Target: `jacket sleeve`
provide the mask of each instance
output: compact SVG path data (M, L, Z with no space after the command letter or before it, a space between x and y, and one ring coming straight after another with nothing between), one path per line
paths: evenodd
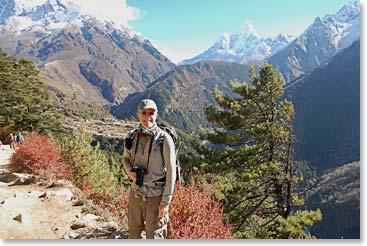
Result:
M162 196L161 205L165 207L169 205L172 199L172 195L173 195L176 178L176 156L174 143L171 137L167 134L165 134L165 136L163 144L163 159L165 163L166 171L166 181L163 192Z

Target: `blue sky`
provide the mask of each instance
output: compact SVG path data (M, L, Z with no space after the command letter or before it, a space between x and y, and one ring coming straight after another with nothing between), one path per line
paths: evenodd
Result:
M207 49L217 41L225 32L230 33L235 33L240 31L246 20L252 21L255 29L261 37L273 37L281 33L296 36L300 35L314 20L317 16L322 17L327 14L333 14L350 1L346 0L225 0L126 0L127 6L137 9L139 13L136 18L128 22L129 27L134 31L151 40L156 47L173 62L178 62L184 59L192 58Z

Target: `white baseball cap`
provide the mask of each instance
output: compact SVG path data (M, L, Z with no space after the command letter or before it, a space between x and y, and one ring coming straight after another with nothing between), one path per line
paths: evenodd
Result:
M153 109L157 111L157 106L155 102L153 100L149 99L144 99L140 101L138 105L138 110L140 110Z

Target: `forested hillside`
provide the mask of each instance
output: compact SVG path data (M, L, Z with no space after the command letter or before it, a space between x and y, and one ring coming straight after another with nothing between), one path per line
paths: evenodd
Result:
M308 209L320 208L323 214L323 220L310 229L312 233L319 238L330 238L359 239L360 237L361 208L360 203L360 162L353 162L329 171L322 176L315 188L311 190L306 201L307 207Z
M320 171L330 168L340 166L346 163L360 160L360 68L359 64L360 56L360 43L358 40L350 47L344 50L331 59L328 64L315 70L311 73L295 81L286 88L286 98L290 99L294 104L296 113L294 122L296 139L296 157L307 161L309 165L315 166Z
M232 95L230 88L230 80L244 81L248 79L249 66L240 64L210 61L211 62L202 62L191 65L185 65L179 66L162 76L151 84L149 88L143 92L136 93L129 95L123 103L117 106L112 108L111 113L122 119L127 118L136 117L136 106L139 101L145 98L150 98L157 102L159 113L159 118L163 119L176 127L189 133L194 130L200 125L207 126L209 122L205 119L204 110L205 104L214 104L213 90L215 86L224 91Z

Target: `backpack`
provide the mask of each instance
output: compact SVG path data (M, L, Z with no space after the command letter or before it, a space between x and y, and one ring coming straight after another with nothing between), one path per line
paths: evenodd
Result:
M178 151L180 146L179 143L179 137L174 127L165 125L166 124L158 124L158 127L161 129L166 133L170 135L173 140L175 146L176 156L176 182L179 181L181 181L181 177L180 173L181 169L180 164L178 157ZM163 141L160 141L161 145L161 150L162 156L164 159L163 150Z

